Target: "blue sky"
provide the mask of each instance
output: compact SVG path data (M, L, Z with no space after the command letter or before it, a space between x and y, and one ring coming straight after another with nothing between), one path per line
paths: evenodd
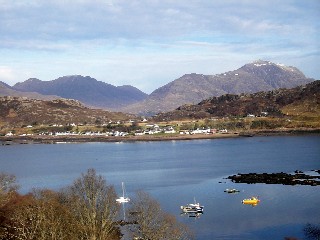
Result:
M246 63L261 59L298 67L308 77L320 79L320 33L320 0L267 0L263 1L249 0L81 0L9 0L0 0L0 80L10 85L21 82L33 77L43 80L52 80L62 76L77 74L90 77L118 86L127 84L132 85L147 93L160 87L187 73L215 74L239 68Z

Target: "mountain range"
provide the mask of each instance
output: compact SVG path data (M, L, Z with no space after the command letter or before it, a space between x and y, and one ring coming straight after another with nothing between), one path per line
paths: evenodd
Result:
M92 107L116 110L121 107L143 100L147 95L136 88L128 85L117 87L95 79L88 76L84 77L79 75L74 75L70 76L66 76L50 81L42 81L36 78L32 78L20 83L14 84L13 89L24 92L36 92L45 95L56 95L63 98L79 100L86 105Z
M295 126L320 127L320 80L308 84L289 89L280 89L264 92L259 92L251 94L227 94L217 97L212 97L204 100L197 104L193 105L188 104L179 107L175 110L164 113L160 113L149 119L152 122L191 121L202 119L213 120L214 122L218 118L237 119L241 121L242 117L247 116L271 116L279 127L284 121L289 127L291 119L295 121ZM93 109L83 106L79 101L68 99L41 100L17 97L10 97L0 97L0 129L9 129L13 127L18 127L30 125L52 125L56 124L65 126L72 123L79 124L87 124L85 123L100 125L107 124L111 121L115 122L123 120L136 119L135 116L121 113L111 112L99 109ZM263 118L253 118L259 120L266 125L270 124Z
M12 87L4 83L0 82L0 96L10 95L11 96L22 96L40 99L45 99L50 100L58 97L78 100L87 106L115 111L119 111L139 115L150 116L161 112L165 112L173 110L185 104L195 104L205 99L215 96L220 96L224 94L230 94L253 93L261 91L268 91L281 88L290 88L308 83L314 81L314 79L308 78L300 71L297 68L273 63L268 61L258 60L247 64L236 70L214 75L206 75L193 73L185 75L155 90L149 95L130 85L117 87L112 85L95 79L88 76L84 77L79 75L66 76L50 81L44 81L34 78L16 84Z
M304 74L295 67L289 67L281 64L277 64L267 61L258 60L252 63L247 64L236 70L214 75L206 75L193 73L185 75L159 88L153 92L144 100L135 104L126 107L120 110L140 115L153 115L160 112L165 112L173 110L178 107L185 104L195 104L204 99L214 96L220 96L224 94L230 94L253 93L261 91L267 91L280 88L290 88L308 83L314 81L314 79L306 78Z

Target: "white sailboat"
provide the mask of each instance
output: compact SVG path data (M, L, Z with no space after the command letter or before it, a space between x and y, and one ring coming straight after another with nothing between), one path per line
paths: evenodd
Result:
M130 201L130 198L126 197L125 196L125 189L123 181L122 183L122 187L123 195L117 199L115 200L119 203L126 203Z

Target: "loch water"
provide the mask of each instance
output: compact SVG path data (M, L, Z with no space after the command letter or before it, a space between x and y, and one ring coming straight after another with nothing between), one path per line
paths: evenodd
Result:
M303 229L308 224L320 225L320 186L289 186L270 184L236 184L225 178L236 173L269 173L280 172L293 173L296 169L311 174L318 174L311 170L320 169L320 135L300 135L298 136L283 136L198 140L137 142L87 143L33 144L14 144L7 146L0 146L0 171L16 175L20 187L20 193L26 193L33 188L49 188L57 190L70 184L89 168L93 168L100 174L104 176L108 183L115 186L119 194L121 194L121 182L125 182L126 189L129 196L138 190L146 191L159 201L164 210L176 216L178 220L187 224L196 233L196 239L202 240L213 239L283 239L287 237L305 238ZM194 199L204 205L204 213L198 218L192 218L180 213L180 206L194 201ZM256 206L242 205L242 199L257 195L262 201ZM235 188L241 191L235 194L228 194L223 191L227 188Z

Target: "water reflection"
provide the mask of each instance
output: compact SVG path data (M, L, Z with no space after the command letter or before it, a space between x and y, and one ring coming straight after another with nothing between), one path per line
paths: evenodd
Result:
M204 212L196 212L198 213L193 212L189 213L191 212L187 213L189 212L184 212L180 213L181 216L185 216L191 218L200 218L203 213Z

